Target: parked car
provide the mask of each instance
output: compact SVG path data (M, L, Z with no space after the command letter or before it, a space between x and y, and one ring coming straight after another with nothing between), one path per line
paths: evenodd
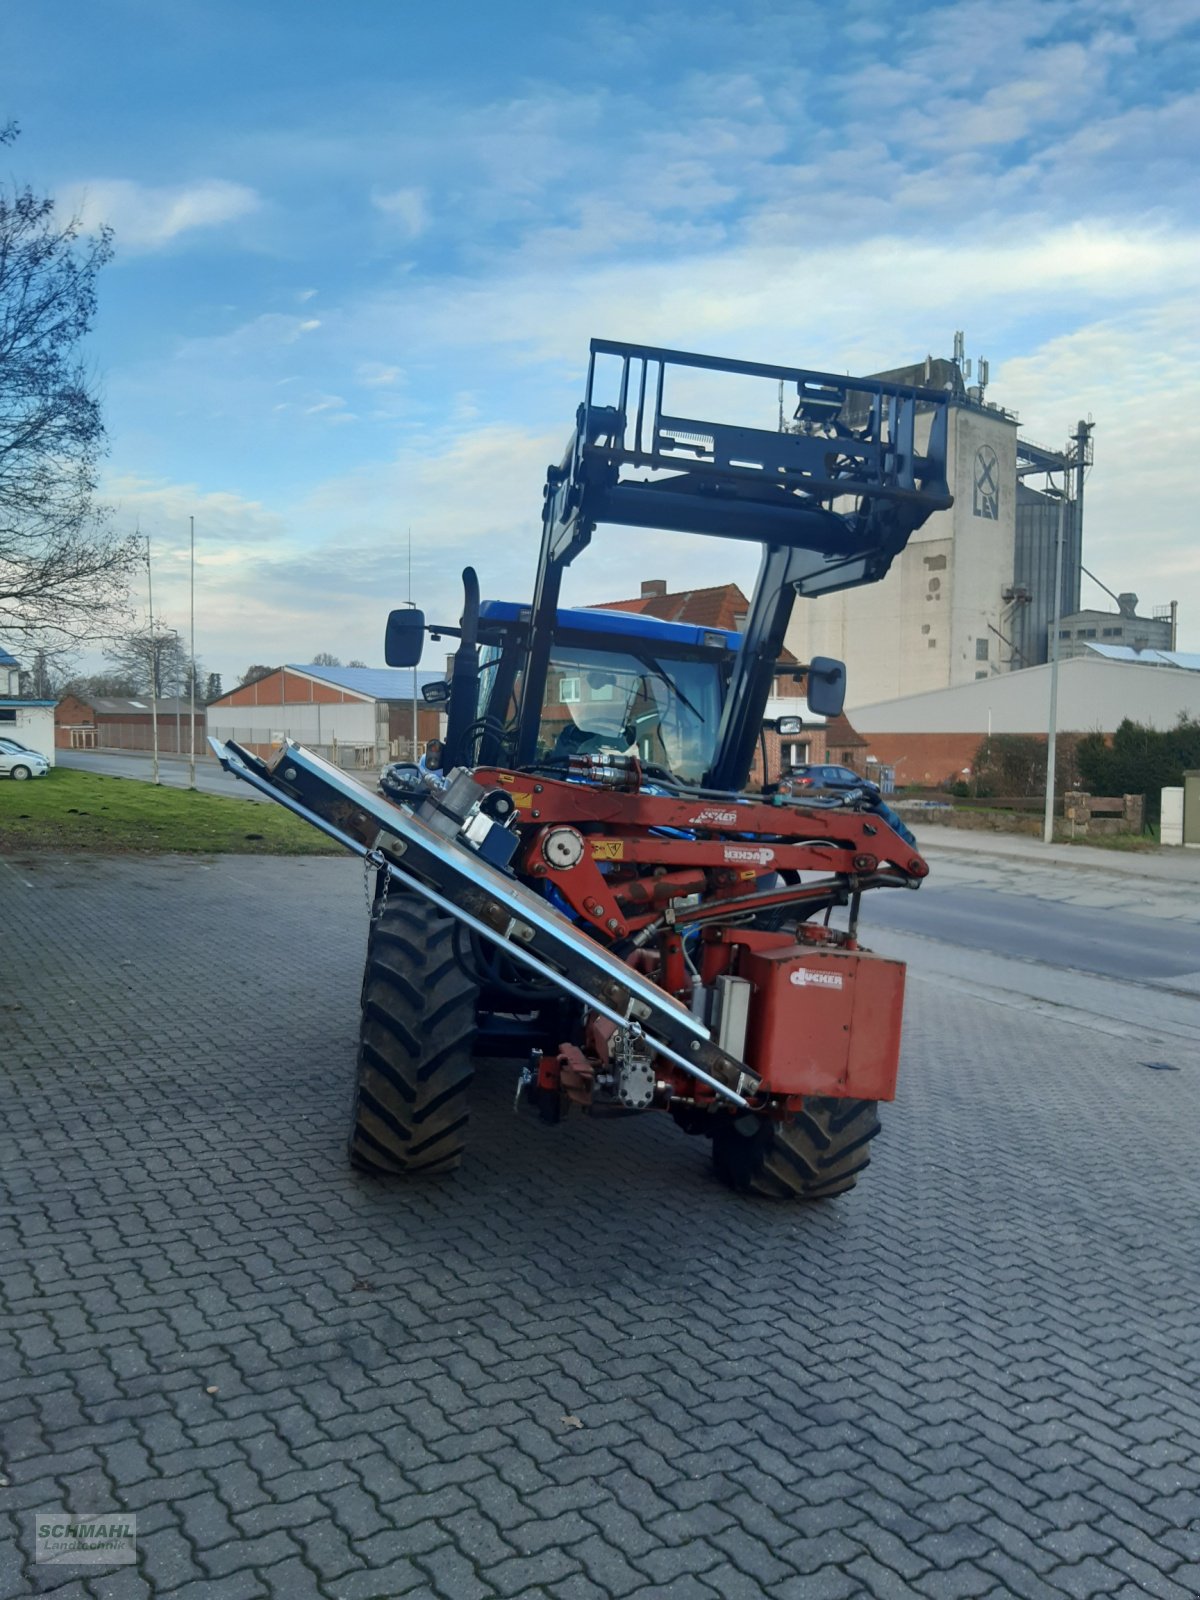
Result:
M830 790L834 791L861 790L873 800L881 799L881 791L878 785L843 766L838 765L805 763L789 767L780 780L780 789L784 792L800 794L807 790Z
M0 775L20 780L47 775L50 765L48 759L42 754L9 737L0 737Z
M799 796L809 793L847 793L854 791L862 795L871 809L881 816L906 842L916 848L916 838L899 816L884 800L879 785L841 765L807 763L794 765L782 775L779 785L780 792Z

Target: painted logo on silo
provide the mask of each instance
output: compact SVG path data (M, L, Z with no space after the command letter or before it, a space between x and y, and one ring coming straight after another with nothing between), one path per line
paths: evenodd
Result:
M998 459L995 451L989 444L978 448L975 460L973 512L975 516L991 520L999 520L999 484Z

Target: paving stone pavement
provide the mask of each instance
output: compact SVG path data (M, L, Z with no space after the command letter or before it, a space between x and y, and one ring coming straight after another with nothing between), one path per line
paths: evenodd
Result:
M391 1186L351 1173L342 1157L366 916L357 867L337 860L8 860L0 893L0 1597L197 1600L660 1596L675 1600L1151 1596L1180 1600L1200 1595L1199 1071L1144 1072L1135 1044L914 983L901 1088L860 1188L827 1206L779 1209L728 1195L709 1177L707 1147L660 1118L547 1130L511 1115L511 1067L483 1074L469 1164L455 1180ZM138 1564L104 1569L33 1564L33 1510L137 1513Z

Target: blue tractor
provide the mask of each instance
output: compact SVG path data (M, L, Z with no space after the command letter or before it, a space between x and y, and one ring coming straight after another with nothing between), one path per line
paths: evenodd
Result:
M946 482L947 396L909 386L595 340L572 440L545 483L540 557L532 603L481 602L474 570L466 569L460 622L429 627L419 609L393 610L385 639L389 665L416 665L428 634L458 639L448 680L425 691L447 714L440 768L392 767L380 797L293 743L264 763L232 743L217 748L227 767L363 856L376 873L349 1146L353 1163L376 1174L444 1173L459 1164L466 1144L470 1086L477 1061L516 1060L518 1102L549 1124L573 1110L599 1117L665 1110L685 1132L711 1139L715 1172L733 1188L778 1198L828 1199L853 1187L879 1126L877 1105L895 1094L905 969L860 948L856 934L862 893L874 888L918 888L928 870L909 832L865 790L822 799L748 786L793 604L881 578L927 516L952 504ZM559 605L562 576L601 524L747 540L760 546L759 574L740 633ZM817 715L837 715L846 689L843 664L821 657L801 666L807 704ZM764 426L763 392L794 397L778 426ZM707 420L718 395L725 421Z

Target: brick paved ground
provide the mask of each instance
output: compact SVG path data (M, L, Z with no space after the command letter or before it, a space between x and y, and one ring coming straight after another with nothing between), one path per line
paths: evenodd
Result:
M781 1210L729 1197L709 1179L706 1146L661 1119L547 1131L511 1116L509 1072L490 1077L479 1097L471 1165L452 1182L392 1188L350 1174L341 1155L365 919L356 868L342 861L165 861L0 867L3 1186L0 1247L0 1595L193 1600L527 1596L797 1597L1196 1596L1200 1591L1200 1319L1197 1315L1200 1072L1145 1072L1129 1043L914 983L902 1089L861 1188L827 1207ZM139 1565L102 1571L31 1564L32 1508L137 1512Z

